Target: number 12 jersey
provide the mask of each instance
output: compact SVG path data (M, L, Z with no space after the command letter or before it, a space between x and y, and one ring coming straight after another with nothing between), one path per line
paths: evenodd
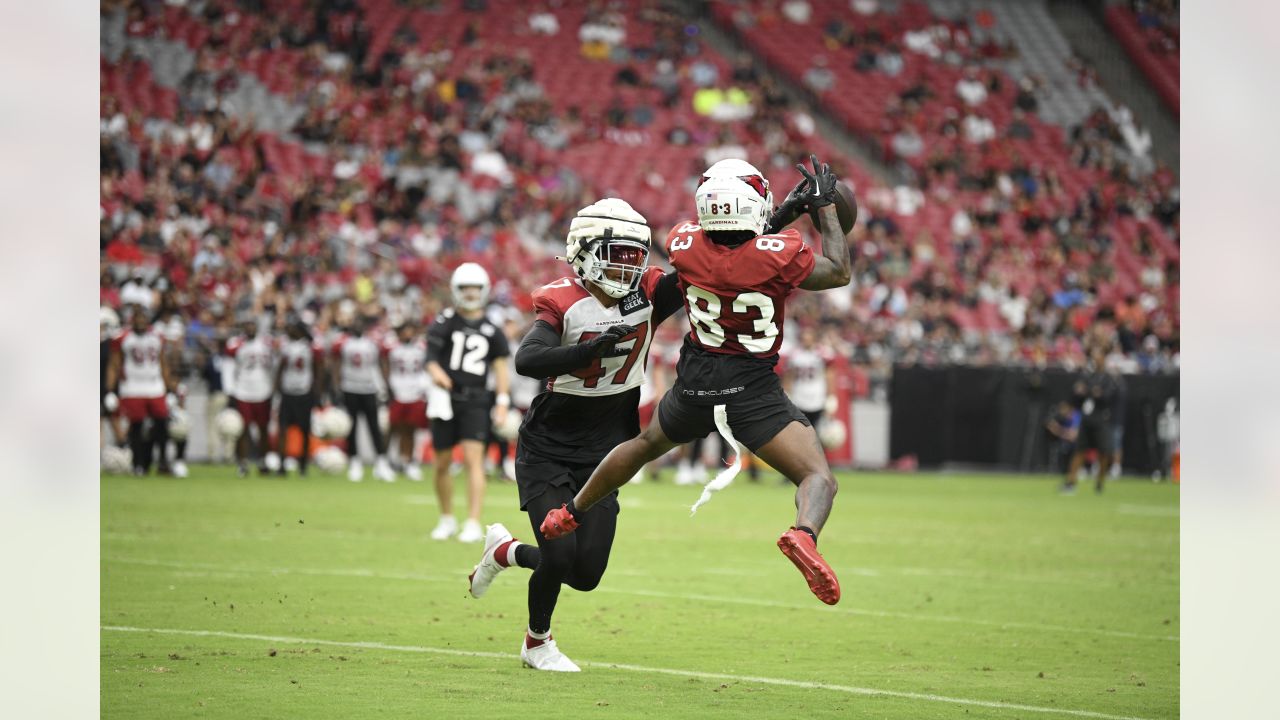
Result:
M452 308L446 308L436 318L427 333L427 360L437 362L449 376L453 385L452 395L455 400L467 401L481 399L487 391L490 369L494 360L510 354L508 341L500 329L484 317L473 320L465 319Z

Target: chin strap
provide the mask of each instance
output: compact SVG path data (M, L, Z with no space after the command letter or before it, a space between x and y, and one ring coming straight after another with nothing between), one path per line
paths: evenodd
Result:
M734 456L733 462L704 487L700 497L691 508L691 515L696 514L698 508L710 500L713 493L720 491L730 485L741 469L742 465L741 447L732 433L727 420L727 406L722 404L714 407L713 416L716 427L720 434L733 450Z

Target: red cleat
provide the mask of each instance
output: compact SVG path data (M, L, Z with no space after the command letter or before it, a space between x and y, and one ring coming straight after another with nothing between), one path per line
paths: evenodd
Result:
M803 574L810 589L817 598L829 605L835 605L840 600L841 594L839 583L834 572L817 550L813 539L805 532L793 527L782 535L777 542L778 547L795 565Z

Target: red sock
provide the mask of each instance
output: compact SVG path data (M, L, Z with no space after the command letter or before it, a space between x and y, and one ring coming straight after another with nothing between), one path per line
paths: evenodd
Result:
M531 631L527 631L526 635L525 646L528 650L542 645L548 641L551 637L550 632L544 633L542 638L536 637Z
M509 567L508 556L511 545L519 541L513 539L503 543L496 548L494 555L494 559L501 567Z

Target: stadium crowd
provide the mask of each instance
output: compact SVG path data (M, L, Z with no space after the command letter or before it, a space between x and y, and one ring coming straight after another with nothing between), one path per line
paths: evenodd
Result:
M657 236L692 213L692 184L715 155L746 154L772 174L776 193L799 177L787 168L819 144L811 117L780 87L791 79L762 71L747 54L726 64L666 2L592 3L579 27L562 27L559 2L536 3L495 19L496 3L403 2L405 11L463 13L466 26L456 46L405 25L388 39L373 31L367 2L103 2L103 18L122 12L129 38L167 37L176 17L204 32L171 106L150 112L104 82L101 100L100 302L107 308L141 307L182 347L180 373L217 389L226 341L247 317L278 333L294 315L326 338L364 317L383 333L405 321L430 319L448 300L448 276L461 262L479 262L493 275L493 312L524 323L532 289L569 271L558 258L571 214L606 190L559 158L566 149L589 144L605 153L638 132L660 132L661 143L698 149L681 178L639 164L633 171L647 194L680 195L683 214L647 213ZM926 71L886 103L881 134L902 174L896 186L878 183L845 160L832 165L857 186L864 220L854 231L854 281L847 291L802 296L791 303L791 323L820 330L822 343L878 381L900 363L1084 367L1092 338L1114 339L1113 361L1132 373L1177 371L1179 346L1177 258L1147 227L1154 222L1176 246L1179 226L1177 177L1134 150L1132 121L1102 108L1065 133L1063 161L1103 179L1079 196L1067 191L1057 168L1020 157L1016 140L1044 127L1031 121L1041 89L1033 76L1013 82L981 61L1014 50L1003 45L951 43L935 61L966 68L960 85L943 87ZM591 106L552 96L537 79L537 58L485 42L478 20L482 14L527 32L577 36L581 57L615 67L613 88L634 88ZM228 99L253 63L283 69L258 73L272 90L303 110L289 137L258 132L254 118ZM823 27L826 42L858 47L860 72L893 73L914 40L905 36L858 34L851 25ZM154 85L146 60L128 46L102 66L133 84ZM917 211L925 204L943 208L948 221L940 228L921 222ZM965 114L924 112L939 97L969 107ZM1116 246L1122 242L1138 264L1118 268ZM995 123L977 108L998 103L1006 109ZM1142 223L1121 237L1112 228L1131 220ZM864 9L889 13L890 3L863 3ZM674 332L658 339L669 348L679 344ZM822 71L806 84L821 90Z

